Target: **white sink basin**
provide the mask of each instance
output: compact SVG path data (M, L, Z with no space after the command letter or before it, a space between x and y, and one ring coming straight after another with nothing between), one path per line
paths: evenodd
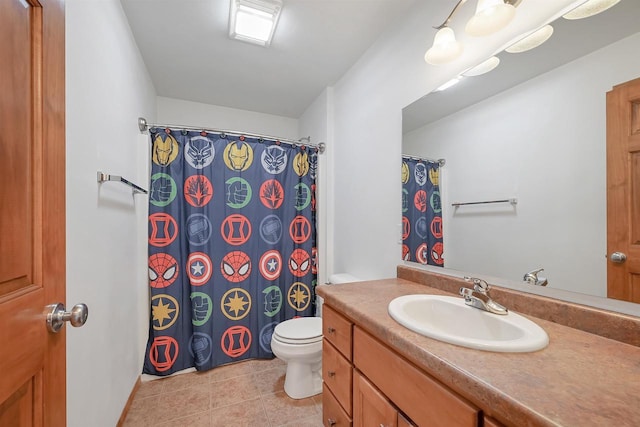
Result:
M500 352L531 352L545 348L548 344L548 336L542 328L528 319L510 311L505 315L494 314L466 305L462 297L455 297L432 295L418 294L401 296L391 301L388 307L388 312L393 319L405 327L425 336L449 343L480 350Z

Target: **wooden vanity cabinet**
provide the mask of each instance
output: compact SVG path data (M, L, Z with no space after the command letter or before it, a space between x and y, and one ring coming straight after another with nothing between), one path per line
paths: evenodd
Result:
M352 322L326 305L323 308L323 352L322 356L323 398L323 422L326 427L348 427L352 425L352 400L353 396L352 389L353 380L352 357Z
M442 427L481 427L482 412L473 405L389 348L346 317L325 304L323 310L323 422L326 427L344 426L363 427L379 426L390 427L413 427L417 426ZM500 426L487 419L485 426Z
M353 359L354 367L367 377L387 398L416 424L422 426L463 427L475 427L479 425L479 419L482 415L478 409L465 400L397 354L359 327L355 325L353 335L353 342L354 352Z

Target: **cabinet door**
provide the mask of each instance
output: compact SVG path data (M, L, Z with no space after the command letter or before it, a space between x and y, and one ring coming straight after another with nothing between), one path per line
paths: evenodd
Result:
M357 371L354 370L353 380L354 396L353 401L354 407L353 414L353 423L354 427L370 427L374 426L387 427L397 427L398 412L389 402L384 395L368 382L366 378Z
M352 425L351 420L339 403L326 384L323 384L322 406L323 418L323 425L326 427L351 427Z

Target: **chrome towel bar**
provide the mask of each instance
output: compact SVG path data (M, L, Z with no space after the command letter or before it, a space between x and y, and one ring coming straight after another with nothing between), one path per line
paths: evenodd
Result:
M452 203L451 206L456 207L466 205L490 204L497 203L509 203L512 205L516 205L517 203L517 199L515 198L511 198L509 199L494 200L488 201L466 202L462 202Z
M99 171L97 173L97 182L102 183L106 181L111 181L120 182L126 185L131 187L134 194L139 193L148 194L148 191L139 186L120 176L107 174Z

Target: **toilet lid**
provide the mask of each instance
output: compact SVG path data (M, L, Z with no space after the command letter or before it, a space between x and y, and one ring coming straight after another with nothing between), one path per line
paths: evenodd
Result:
M273 334L279 341L292 344L304 344L316 342L322 340L322 318L318 317L303 317L288 320L280 323L275 328Z

